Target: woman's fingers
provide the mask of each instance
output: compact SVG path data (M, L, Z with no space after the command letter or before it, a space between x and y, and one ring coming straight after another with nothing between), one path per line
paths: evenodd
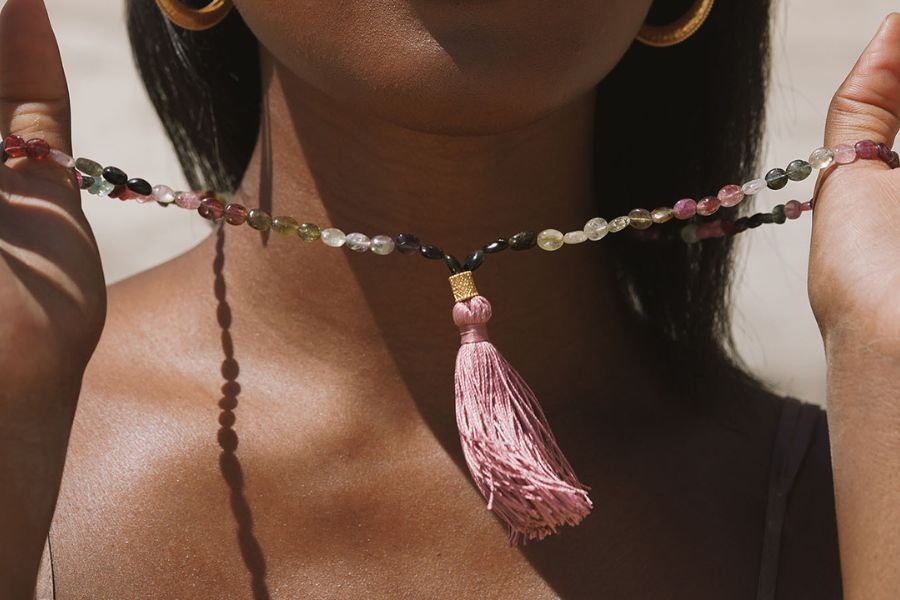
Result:
M57 44L43 0L7 0L0 13L0 114L0 131L3 135L14 134L27 139L37 137L45 139L52 147L71 154L70 110L67 84Z
M852 143L866 138L892 146L900 125L900 13L892 13L886 17L881 26L833 97L827 115L825 131L825 145L831 148L841 143Z

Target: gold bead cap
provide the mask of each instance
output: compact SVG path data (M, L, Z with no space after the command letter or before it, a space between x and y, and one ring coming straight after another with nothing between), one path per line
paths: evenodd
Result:
M465 271L452 275L448 277L455 302L459 302L464 301L479 295L475 284L472 271Z

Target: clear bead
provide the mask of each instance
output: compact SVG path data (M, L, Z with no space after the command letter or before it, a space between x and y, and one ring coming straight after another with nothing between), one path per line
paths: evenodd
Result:
M354 233L347 234L345 239L347 247L351 250L358 252L364 252L368 251L371 245L371 241L369 237L361 233L353 232Z
M810 156L808 162L814 168L819 169L823 169L831 165L834 159L834 152L830 149L826 147L820 147L813 151Z
M568 232L564 236L564 244L576 244L584 242L588 239L587 234L582 230L577 230Z
M71 168L75 167L75 159L61 151L51 148L49 151L49 155L52 160L57 163L67 168Z
M628 226L630 222L630 218L627 216L619 216L610 221L608 225L609 232L615 233L620 231L624 229Z
M152 188L152 199L163 204L170 204L174 202L176 198L174 190L168 186L162 185L157 185Z
M666 207L662 206L654 209L651 213L651 218L654 223L665 223L673 218L673 211L670 207Z
M585 224L584 229L588 239L592 241L597 241L603 238L608 232L608 224L606 220L600 217L596 217L591 219Z
M371 251L376 254L381 255L389 255L395 248L395 244L392 237L384 235L375 235L371 241Z
M540 232L537 237L537 245L543 249L549 251L553 251L558 249L564 244L564 235L559 230L551 229L547 229Z
M321 230L320 235L324 244L331 247L341 247L346 241L346 235L340 229L334 228L328 228Z
M768 188L765 178L759 178L747 182L742 185L741 190L745 195L754 195Z
M115 186L101 177L95 184L99 196L106 196L113 190Z

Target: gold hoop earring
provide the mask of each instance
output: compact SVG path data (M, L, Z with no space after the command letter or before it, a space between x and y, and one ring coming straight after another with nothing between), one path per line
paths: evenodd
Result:
M696 0L692 7L679 19L671 23L659 26L644 24L640 30L636 39L646 45L654 47L667 47L681 43L693 35L702 25L711 11L715 0Z
M233 0L212 0L204 7L197 9L186 6L179 0L156 0L158 7L167 18L176 25L187 30L198 31L209 29L219 24L229 13L233 8Z

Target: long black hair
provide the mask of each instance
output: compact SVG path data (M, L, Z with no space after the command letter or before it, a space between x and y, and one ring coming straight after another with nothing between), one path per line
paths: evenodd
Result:
M756 177L763 132L769 61L770 0L720 0L696 35L676 46L662 49L635 43L597 89L598 115L616 116L596 119L596 189L602 190L603 211L611 216L626 214L632 207L669 205L682 196L698 197L715 193L723 183L739 183ZM207 32L188 32L170 24L150 0L127 0L127 24L137 65L153 102L172 141L188 181L196 189L233 190L239 185L257 140L261 115L261 88L258 43L235 9L222 23ZM733 236L703 240L699 243L635 241L626 236L611 236L610 253L616 265L618 285L642 323L658 334L669 358L700 378L700 370L726 372L750 385L759 385L739 365L731 333L729 298L733 266ZM656 23L668 23L692 6L693 0L656 1L647 20ZM733 216L747 211L749 202L719 212ZM181 0L189 5L205 5L205 0Z

